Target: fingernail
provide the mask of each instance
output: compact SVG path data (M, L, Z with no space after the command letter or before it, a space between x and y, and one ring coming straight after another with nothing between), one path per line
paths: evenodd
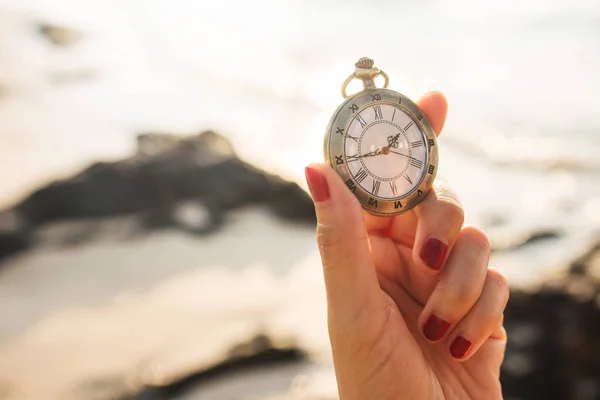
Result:
M445 334L450 326L450 323L433 315L432 314L425 323L423 327L423 332L426 338L432 341L437 341L443 338Z
M319 202L327 200L330 197L328 184L323 174L320 172L312 168L307 166L305 169L305 174L310 193L312 197L315 202Z
M470 341L459 335L452 343L450 347L450 352L452 356L457 359L462 359L471 347L473 345Z
M439 270L442 266L445 259L446 253L448 248L446 244L435 238L429 238L424 244L420 252L420 256L424 263L431 268L435 270Z

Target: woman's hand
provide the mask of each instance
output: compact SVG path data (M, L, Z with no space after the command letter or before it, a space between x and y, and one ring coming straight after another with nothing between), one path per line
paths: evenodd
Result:
M506 333L503 327L503 312L510 294L506 280L497 270L489 268L490 244L485 234L476 228L463 226L464 214L457 196L452 189L437 179L433 189L415 209L395 218L379 218L364 212L357 200L334 171L327 165L316 164L306 168L307 181L315 204L318 219L317 238L322 260L327 294L329 330L340 400L411 399L463 399L492 400L502 398L499 373L505 350ZM442 94L435 92L424 96L418 103L438 135L444 125L448 104Z

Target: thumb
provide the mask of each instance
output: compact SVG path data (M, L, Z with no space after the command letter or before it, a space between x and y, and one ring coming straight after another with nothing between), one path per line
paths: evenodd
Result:
M317 218L317 241L322 260L329 312L330 321L356 321L358 315L371 313L375 308L382 306L378 282L371 256L371 251L363 216L362 207L335 171L328 164L312 164L305 169L306 180L314 202Z

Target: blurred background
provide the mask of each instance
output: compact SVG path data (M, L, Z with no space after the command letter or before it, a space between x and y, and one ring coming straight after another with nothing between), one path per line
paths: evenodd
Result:
M320 264L314 238L314 214L303 177L303 166L321 159L324 128L341 99L340 86L359 57L370 56L390 77L390 87L416 100L428 90L442 90L449 100L449 114L440 143L440 174L454 185L465 206L467 222L483 227L493 242L492 264L507 274L513 290L506 314L509 343L502 376L506 399L600 399L600 100L600 3L594 0L449 1L331 0L181 1L151 0L0 0L0 211L0 322L0 399L305 399L337 399L328 341Z

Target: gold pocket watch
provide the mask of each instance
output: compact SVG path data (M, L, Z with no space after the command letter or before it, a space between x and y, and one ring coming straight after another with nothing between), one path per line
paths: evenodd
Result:
M361 58L355 65L356 69L342 85L342 95L345 99L336 110L329 122L325 136L325 158L330 164L358 199L365 210L375 215L384 216L394 216L412 209L423 199L431 188L437 172L438 154L435 132L426 117L415 103L405 96L388 88L389 78L385 72L374 66L373 59ZM354 79L362 79L364 90L349 96L346 92L347 86ZM374 79L379 76L384 77L384 88L376 88Z

